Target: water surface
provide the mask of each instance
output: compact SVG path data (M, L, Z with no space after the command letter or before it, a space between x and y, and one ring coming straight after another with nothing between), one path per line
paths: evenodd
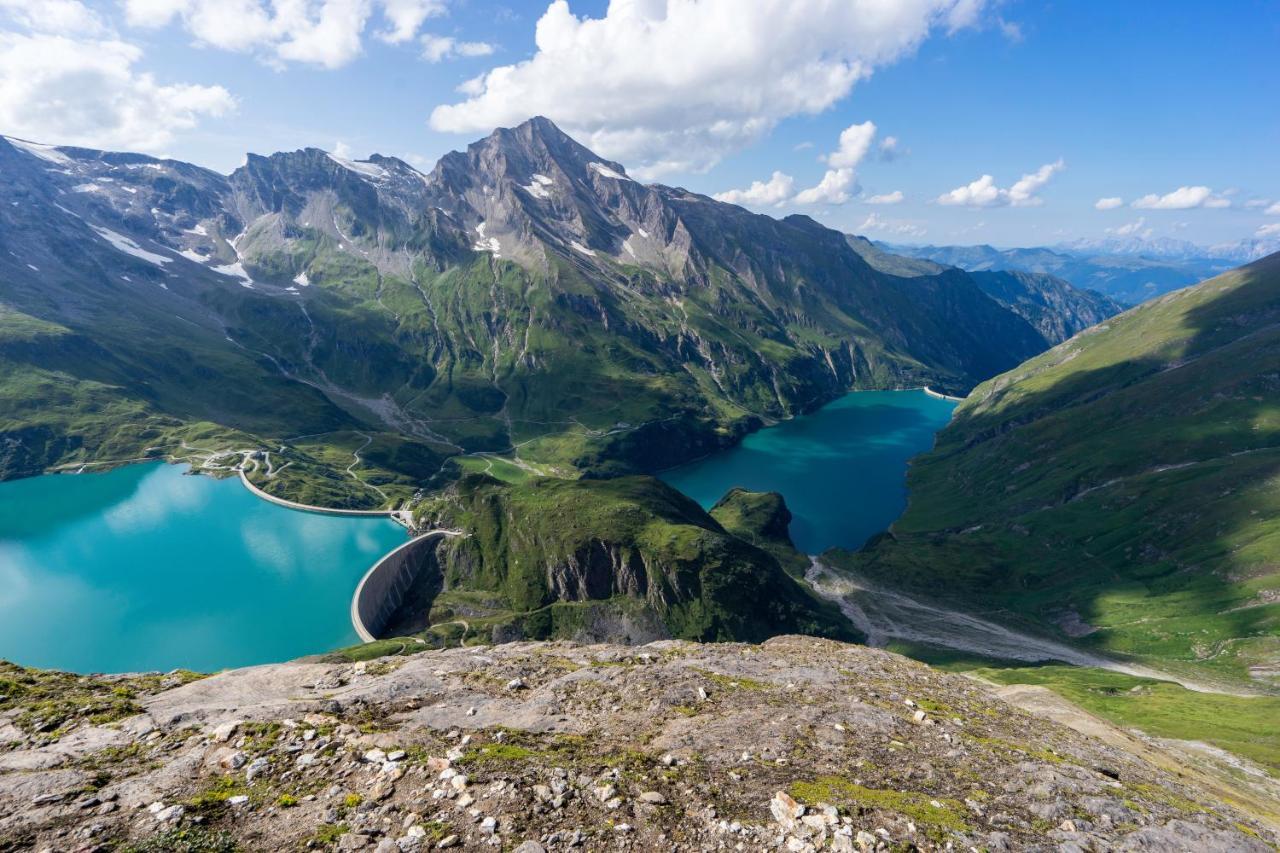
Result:
M0 484L0 657L25 665L88 672L163 670L182 667L203 671L289 659L359 642L349 620L349 600L360 577L381 555L405 541L405 530L388 519L326 516L287 509L253 496L238 481L188 475L176 465L133 465L100 474L42 476Z
M932 448L935 433L949 422L955 403L917 391L851 392L815 412L749 435L738 446L662 474L663 479L708 509L734 485L755 491L776 491L783 495L792 514L791 537L803 552L816 554L831 547L859 548L869 537L886 529L906 508L905 478L909 458Z

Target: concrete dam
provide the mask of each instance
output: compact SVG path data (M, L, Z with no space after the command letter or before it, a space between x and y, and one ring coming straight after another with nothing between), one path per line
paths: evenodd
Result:
M436 559L435 550L442 537L463 535L459 531L433 530L415 538L386 554L364 575L356 589L351 602L351 620L356 631L363 642L371 642L380 638L397 615L410 590L420 586L442 583L442 578ZM427 626L424 612L422 628Z

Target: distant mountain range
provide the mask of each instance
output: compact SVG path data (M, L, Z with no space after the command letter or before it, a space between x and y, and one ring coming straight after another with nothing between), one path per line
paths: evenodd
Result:
M429 175L389 156L354 162L316 149L250 157L229 177L174 160L0 139L0 477L32 474L55 466L247 448L274 448L269 489L320 504L366 505L398 500L437 477L493 467L480 453L504 454L520 473L604 474L659 469L723 445L754 426L812 408L850 389L930 386L956 394L1044 349L1063 334L990 293L962 270L937 266L900 275L868 262L843 235L801 215L777 220L677 188L638 183L543 119L534 119L443 157ZM358 452L368 484L345 470Z
M1023 318L1035 328L1049 345L1056 344L1124 310L1125 305L1098 292L1075 286L1065 280L1043 272L1001 271L971 271L970 276L988 296ZM891 254L863 237L848 235L849 244L871 265L884 272L898 276L937 275L947 267L934 261Z
M1193 284L1268 253L1265 241L1249 241L1218 249L1221 254L1180 241L1109 240L1081 241L1050 247L1000 249L987 245L963 246L917 246L877 243L885 251L954 266L970 271L1015 271L1052 274L1077 287L1095 290L1126 305L1134 305L1158 295Z

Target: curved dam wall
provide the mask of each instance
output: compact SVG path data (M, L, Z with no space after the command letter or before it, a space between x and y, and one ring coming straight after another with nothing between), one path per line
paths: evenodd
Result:
M351 604L351 619L356 632L365 643L374 641L392 618L403 601L405 593L411 588L422 570L434 567L434 546L441 537L461 535L456 531L434 530L413 539L385 555L364 575L356 589Z

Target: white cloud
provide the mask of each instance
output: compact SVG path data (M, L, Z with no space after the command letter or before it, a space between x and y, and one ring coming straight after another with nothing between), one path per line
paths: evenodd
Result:
M857 189L855 170L847 167L827 170L820 182L815 186L797 193L794 199L795 203L804 205L819 204L839 205L845 203L850 199L852 191Z
M1044 202L1036 193L1056 174L1066 167L1061 158L1055 162L1043 165L1033 173L1025 174L1007 190L996 186L993 176L985 174L969 184L952 190L938 197L938 204L977 207L1010 206L1037 206Z
M1105 197L1097 200L1094 206L1098 210L1110 210L1123 206L1123 199L1120 197Z
M8 134L51 143L160 152L172 142L176 133L194 127L202 117L223 115L233 110L236 102L223 87L186 84L161 84L150 74L135 69L143 53L135 46L115 39L85 40L46 34L27 35L0 32L0 125Z
M1208 186L1184 186L1163 195L1147 194L1133 201L1130 207L1142 209L1180 210L1200 207L1213 208L1224 208L1230 206L1230 200L1220 195L1215 195Z
M1053 163L1041 166L1036 172L1024 175L1008 190L1008 199L1010 204L1014 206L1022 206L1039 205L1043 201L1034 194L1049 182L1051 177L1065 168L1065 162L1060 158Z
M412 39L426 19L444 14L447 10L444 0L383 0L383 15L388 24L388 29L380 34L383 39L391 43L402 43Z
M768 182L756 181L745 190L730 190L714 195L717 200L752 206L781 206L788 202L804 205L824 204L839 205L848 202L857 187L855 167L868 153L877 130L873 122L867 121L860 124L851 125L840 134L836 150L822 157L832 168L827 170L817 185L800 191L793 196L794 178L776 170Z
M1280 201L1277 201L1265 209L1264 213L1268 215L1280 215Z
M897 158L900 153L900 144L899 139L895 136L886 136L881 142L879 146L879 158L884 161L891 161Z
M347 64L362 53L364 33L376 8L386 26L378 35L392 44L410 41L427 18L445 13L445 0L123 0L128 24L141 27L163 27L177 18L199 43L225 50L252 53L275 65L291 61L336 68Z
M780 206L789 200L793 190L794 178L776 170L768 182L755 181L745 190L731 190L715 194L713 197L719 201L753 207Z
M1132 236L1137 236L1145 239L1151 237L1154 232L1151 228L1145 227L1145 217L1140 217L1135 221L1113 228L1108 228L1104 230L1108 233L1123 237Z
M726 154L760 138L787 116L819 113L846 97L858 81L916 48L934 29L972 25L983 7L983 0L760 0L612 0L603 18L576 17L566 0L554 0L536 25L537 52L527 61L491 69L461 103L435 107L429 119L434 130L457 133L482 133L542 113L600 153L627 163L641 177L709 168Z
M858 227L857 231L861 233L875 231L913 237L924 237L928 230L917 223L906 220L885 219L874 211Z
M901 203L905 197L901 190L896 190L886 194L873 195L863 200L868 204L889 205L893 205Z
M847 127L840 135L837 150L826 156L826 162L833 168L856 168L867 153L876 133L876 125L869 121Z
M993 176L984 174L973 182L945 193L937 199L938 203L945 205L960 205L978 207L992 206L1000 203L1002 190L996 187Z
M0 0L0 19L6 18L18 26L39 32L66 35L95 35L105 31L104 23L97 13L78 0Z
M1260 237L1267 237L1273 235L1280 235L1280 223L1271 223L1260 226L1257 230L1255 236Z
M484 42L471 42L459 41L451 37L445 37L428 34L424 34L421 39L423 50L422 55L428 62L437 63L449 58L462 57L474 57L490 55L494 52L494 46Z

